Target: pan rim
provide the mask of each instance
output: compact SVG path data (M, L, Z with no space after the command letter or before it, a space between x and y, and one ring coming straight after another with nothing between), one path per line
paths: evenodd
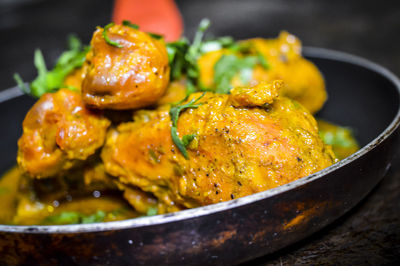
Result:
M161 215L109 222L86 224L60 225L32 225L28 226L10 225L0 225L0 232L40 234L69 234L90 233L115 230L120 230L158 225L197 218L206 215L215 214L223 211L230 210L249 204L272 197L304 185L320 178L333 172L339 168L346 166L364 155L379 145L385 140L399 127L400 121L400 106L399 104L397 112L392 121L379 135L355 153L348 157L334 164L329 167L315 173L284 185L271 189L233 200ZM338 61L358 66L374 72L385 78L393 84L397 91L400 103L400 82L399 78L386 68L364 58L344 52L329 49L313 47L303 47L304 55L310 57ZM0 103L19 97L23 94L17 86L0 92Z

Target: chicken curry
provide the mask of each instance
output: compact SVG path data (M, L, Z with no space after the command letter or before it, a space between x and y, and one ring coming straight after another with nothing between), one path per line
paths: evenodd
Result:
M358 146L350 130L322 121L317 122L313 116L323 105L327 98L323 77L314 64L302 57L300 40L284 31L275 39L254 39L235 41L228 37L203 40L204 31L209 25L206 20L201 23L193 42L184 39L166 44L161 35L141 31L137 25L125 21L120 25L110 24L95 31L89 47L83 47L77 39L71 39L69 51L63 53L52 71L46 69L41 51L34 53L39 76L27 87L18 75L14 76L24 91L39 99L27 113L22 125L23 132L18 142L17 166L0 178L0 223L21 225L36 224L40 225L103 222L167 213L235 199L279 186L309 175L325 168L356 151Z

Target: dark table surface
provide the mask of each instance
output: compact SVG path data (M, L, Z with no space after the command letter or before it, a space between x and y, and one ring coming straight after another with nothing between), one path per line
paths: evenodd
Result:
M332 1L310 0L295 1L285 0L253 0L249 1L233 0L179 0L177 2L185 21L185 35L191 38L201 18L208 17L213 22L210 33L216 36L231 35L236 38L246 38L258 36L276 36L282 28L296 35L302 40L304 45L328 48L352 53L369 59L386 67L399 76L400 72L400 1L393 0L379 1L354 1L344 0ZM353 210L323 230L302 241L273 254L253 261L248 264L283 265L302 264L383 265L400 265L400 155L393 160L392 168L382 182ZM44 53L47 62L50 66L65 47L66 36L70 33L74 33L86 43L90 40L91 34L97 25L106 25L110 20L113 1L105 0L56 1L44 0L0 0L0 72L1 90L15 85L12 76L16 71L28 81L35 77L36 72L33 66L33 49L40 47Z

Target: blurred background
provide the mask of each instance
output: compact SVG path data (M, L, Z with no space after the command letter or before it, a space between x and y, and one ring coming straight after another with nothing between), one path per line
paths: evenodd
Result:
M400 36L400 0L387 0L383 2L338 0L334 1L308 0L295 1L288 0L176 0L184 21L184 35L192 37L200 20L206 16L213 22L208 32L214 36L230 35L236 38L263 37L275 37L282 30L286 30L298 36L306 46L314 46L334 49L348 52L365 57L385 66L397 74L400 74ZM84 43L88 43L96 26L104 26L111 20L114 1L110 0L0 0L0 88L4 89L16 85L11 76L18 71L27 82L36 76L36 71L33 66L33 53L35 48L41 48L44 53L48 66L52 66L57 57L65 47L67 34L74 33L82 39Z
M286 30L298 36L305 46L323 47L346 52L364 57L384 66L400 76L400 0L374 1L360 1L338 0L334 1L304 0L175 0L182 15L184 24L184 35L192 38L199 22L206 16L213 22L207 34L215 36L231 35L236 38L265 37L276 37L280 30ZM305 240L268 257L258 259L251 263L276 265L297 264L332 264L351 265L358 264L383 265L396 265L400 260L400 180L399 159L389 174L366 200L344 217L319 233ZM37 47L43 51L48 67L52 67L56 59L66 47L67 34L74 33L85 43L89 43L92 33L98 25L103 26L111 21L114 1L108 0L0 0L0 91L16 85L11 75L18 71L25 81L31 81L37 74L33 64L33 53Z

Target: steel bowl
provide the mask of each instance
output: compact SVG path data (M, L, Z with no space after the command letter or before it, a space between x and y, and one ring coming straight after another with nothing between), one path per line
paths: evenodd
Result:
M326 81L329 99L318 116L336 123L352 127L363 148L349 157L317 173L273 189L230 201L168 214L106 223L52 226L18 226L0 225L0 264L58 264L62 265L85 264L115 265L128 264L172 265L237 264L278 250L310 235L319 230L347 212L369 193L387 172L399 143L400 103L400 81L386 69L369 61L349 54L318 48L304 48L304 55L318 66L324 75ZM3 126L0 147L0 172L15 164L16 144L21 132L21 121L34 100L21 94L16 87L0 93L0 122Z

